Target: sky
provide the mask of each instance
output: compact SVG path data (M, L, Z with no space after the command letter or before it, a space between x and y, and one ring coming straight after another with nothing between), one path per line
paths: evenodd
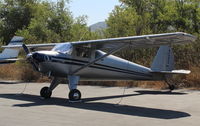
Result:
M88 20L87 21L88 25L90 25L94 24L98 22L104 21L108 18L110 11L111 13L115 6L116 5L120 5L119 1L117 0L70 0L71 2L69 6L70 6L70 10L72 13L74 17L83 16L81 15L86 15L88 16ZM54 0L52 1L56 1L58 0Z
M110 11L111 13L115 6L115 5L119 5L121 4L117 1L119 0L72 0L72 2L70 4L70 9L75 17L83 15L87 15L88 17L88 25L91 25L101 21L103 21L108 18Z

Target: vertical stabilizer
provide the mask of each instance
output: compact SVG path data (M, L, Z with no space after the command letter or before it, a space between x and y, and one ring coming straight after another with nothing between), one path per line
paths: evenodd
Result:
M166 71L170 71L174 70L174 57L173 52L171 48L172 47L166 46L160 46L159 50L158 50L156 55L151 66L151 70L155 72Z
M16 49L11 49L8 48L4 49L0 55L0 59L8 59L17 58L19 53L20 48ZM22 45L23 40L24 38L23 37L15 36L14 36L8 45Z

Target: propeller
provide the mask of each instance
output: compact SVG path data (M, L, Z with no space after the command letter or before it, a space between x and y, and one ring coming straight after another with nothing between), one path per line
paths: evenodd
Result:
M34 60L31 53L28 48L25 44L22 44L22 46L27 56L26 55L27 58L26 59L30 62L34 69L34 70L38 71L38 65Z
M28 48L25 44L22 44L22 46L26 54L28 55L30 52Z

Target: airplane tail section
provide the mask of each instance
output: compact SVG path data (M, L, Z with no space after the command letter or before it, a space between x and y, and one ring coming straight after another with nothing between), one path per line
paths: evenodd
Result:
M7 60L8 60L11 61L9 60L15 59L16 62L16 59L18 56L20 49L11 49L7 48L3 50L1 54L0 52L0 60L4 60L2 59ZM23 37L15 36L14 36L8 45L22 45L23 40L24 38Z
M151 70L156 72L157 70L157 72L162 71L170 71L174 69L174 57L172 49L168 46L160 46L159 50L158 50L156 55L151 66Z
M151 66L152 73L168 74L188 74L191 72L188 70L174 70L174 56L172 48L169 46L160 46L159 50L158 50L156 55Z

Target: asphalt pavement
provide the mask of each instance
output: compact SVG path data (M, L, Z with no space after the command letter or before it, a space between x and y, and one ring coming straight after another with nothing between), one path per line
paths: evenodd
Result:
M136 88L130 88L126 89L119 87L110 87L88 86L78 86L78 88L82 93L82 101L77 103L70 103L67 98L69 91L68 86L64 84L59 85L53 92L51 99L42 99L39 95L40 89L45 86L49 86L49 83L27 83L23 83L12 81L0 81L0 126L71 126L200 126L200 91L189 90L185 89L177 90L170 92L166 90L159 90ZM23 88L27 86L25 90Z

